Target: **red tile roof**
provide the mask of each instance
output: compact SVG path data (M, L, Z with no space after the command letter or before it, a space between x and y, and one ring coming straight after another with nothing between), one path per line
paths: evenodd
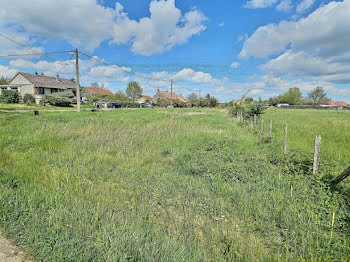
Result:
M325 100L327 101L323 101L322 104L325 105L336 105L336 103L334 101L330 100Z
M347 103L343 101L338 101L337 100L336 105L343 107L346 107L347 105Z
M113 95L113 94L110 90L103 88L99 88L87 87L83 87L86 91L88 94L93 95Z

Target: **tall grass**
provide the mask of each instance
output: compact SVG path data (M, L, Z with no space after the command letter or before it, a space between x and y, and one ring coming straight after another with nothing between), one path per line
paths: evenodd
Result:
M298 161L283 158L277 152L278 144L264 144L249 130L224 117L223 113L217 110L201 109L148 109L142 110L121 110L110 112L87 112L43 113L36 117L31 114L0 114L0 226L9 237L39 261L167 261L347 261L350 255L349 227L346 223L349 210L342 196L335 192L331 192L318 176L308 177Z

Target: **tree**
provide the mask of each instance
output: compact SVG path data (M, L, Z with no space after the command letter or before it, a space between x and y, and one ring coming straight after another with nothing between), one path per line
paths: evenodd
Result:
M73 77L68 80L74 83L76 83L76 81L74 77Z
M307 101L312 104L317 105L322 104L320 103L326 100L331 100L327 98L327 94L325 92L322 87L316 87L316 88L312 90L312 91L308 93Z
M93 82L92 84L91 82L91 87L94 88L104 88L104 84L100 84L100 86L97 82Z
M122 91L117 91L114 96L115 96L116 101L118 101L123 102L128 101L130 100L126 93L125 93Z
M4 76L1 76L0 79L0 85L7 85L9 81L7 80L9 79Z
M31 104L35 103L35 97L31 94L25 94L23 98L23 102L27 104Z
M134 102L136 101L134 100L138 98L142 95L142 91L143 91L141 87L137 81L131 81L133 82L129 82L127 87L126 89L126 93L129 98Z
M187 98L188 102L193 103L194 103L198 100L198 96L194 93L192 93L188 95Z
M279 101L281 103L286 103L292 105L298 105L302 104L303 101L303 97L301 92L299 88L295 87L294 87L292 88L291 88L285 93L280 96Z

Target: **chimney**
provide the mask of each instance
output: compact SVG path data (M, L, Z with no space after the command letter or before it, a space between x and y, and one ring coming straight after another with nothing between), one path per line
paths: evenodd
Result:
M59 81L59 74L57 72L56 77L56 81Z
M41 76L44 76L44 73L41 73Z
M36 72L33 74L38 75L38 73Z

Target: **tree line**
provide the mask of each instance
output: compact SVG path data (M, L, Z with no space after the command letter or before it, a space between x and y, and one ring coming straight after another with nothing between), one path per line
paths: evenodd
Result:
M317 87L310 91L306 97L303 96L299 88L298 87L295 87L291 88L286 92L282 94L275 97L270 98L265 102L271 105L283 104L296 105L303 105L307 104L312 105L318 105L330 99L322 87Z

